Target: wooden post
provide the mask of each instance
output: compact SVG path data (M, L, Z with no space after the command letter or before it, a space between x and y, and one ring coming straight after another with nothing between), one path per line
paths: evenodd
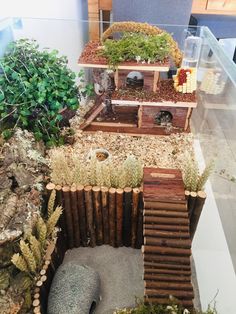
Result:
M140 249L143 244L143 208L144 204L143 199L143 190L144 189L140 188L139 199L138 217L137 231L136 238L136 243L135 247L138 249Z
M89 29L89 39L92 40L99 40L100 26L99 19L99 0L88 0L88 11Z
M95 217L96 235L96 241L97 245L102 245L103 243L103 224L102 217L101 198L101 192L100 187L96 186L92 188L93 192L93 201L95 213Z
M132 225L131 226L131 245L134 249L136 245L137 228L138 218L139 198L139 195L140 191L138 188L134 188L133 190L132 197L132 206L131 221Z
M132 202L132 188L128 187L127 186L124 190L124 206L123 225L123 242L126 247L130 247L131 245L131 220Z
M109 233L109 217L108 200L108 188L106 187L101 187L101 195L102 209L103 227L104 240L104 244L109 244L110 240Z
M62 189L64 201L64 208L66 221L67 233L68 242L68 246L70 249L73 248L74 244L73 237L74 237L73 232L73 220L71 210L70 193L70 189L68 186L64 186Z
M116 238L117 246L119 247L123 246L122 236L123 228L123 196L124 192L123 189L117 189L116 192L116 220L117 224L116 233Z
M86 211L87 219L87 229L89 234L90 240L90 245L91 247L95 247L96 245L96 239L94 225L94 212L93 208L92 191L92 186L87 186L84 188L85 198Z
M195 192L190 192L188 199L188 209L190 220L192 215L195 205L196 197L197 197L197 193Z
M67 242L68 242L67 238L66 223L65 212L64 207L63 210L62 214L59 219L59 226L60 226L62 231L63 243L60 243L60 247L62 247L63 252L66 251L67 247ZM55 187L56 193L56 204L63 207L63 203L62 187L60 185L56 185Z
M153 86L153 92L156 92L159 88L158 87L158 83L160 76L160 75L159 71L154 71L154 75Z
M200 217L202 211L206 198L206 193L203 191L199 191L197 194L197 196L194 209L190 222L190 231L191 239L193 240L197 227Z
M143 106L141 105L139 105L138 112L138 128L141 128L142 126L142 120Z
M76 186L72 186L71 189L71 208L73 216L74 241L74 245L75 247L79 247L80 245L80 236L79 219L78 209L77 194L77 190Z
M77 188L77 195L78 205L79 223L80 235L82 243L83 246L87 246L88 239L87 238L86 218L85 200L84 197L84 186L82 185L78 185Z
M115 89L117 90L119 87L119 73L117 68L116 71L114 73L114 77Z
M114 188L110 188L109 191L109 228L110 240L110 244L114 247L115 247L116 235L116 227L115 223L116 215L115 211L116 197L116 189Z

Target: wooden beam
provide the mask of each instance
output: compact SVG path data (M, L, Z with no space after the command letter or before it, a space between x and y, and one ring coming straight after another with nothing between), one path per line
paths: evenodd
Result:
M89 39L92 40L98 40L100 35L99 26L99 0L88 0L88 11L89 29Z
M143 71L153 71L168 72L169 70L169 66L165 65L161 66L162 65L146 65L142 64L132 65L127 65L124 63L117 66L118 69L123 70ZM78 63L79 68L80 67L91 68L109 68L109 66L108 64L84 63Z
M158 88L158 86L157 86L160 76L160 75L159 71L154 71L154 75L153 86L153 92L156 92Z
M99 0L99 6L100 10L109 11L113 10L112 9L112 0Z
M121 105L131 105L154 106L158 107L162 106L167 107L174 107L191 108L195 108L197 107L197 103L185 102L172 102L168 101L158 102L140 102L136 100L126 100L112 99L112 104Z

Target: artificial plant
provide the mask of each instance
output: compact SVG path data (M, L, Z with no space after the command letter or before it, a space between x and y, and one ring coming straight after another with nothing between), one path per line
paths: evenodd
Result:
M18 127L32 131L37 140L42 139L49 147L64 141L60 134L60 122L63 118L62 113L64 109L76 110L79 105L79 99L81 94L75 82L76 74L71 71L67 66L68 61L65 56L58 56L58 50L49 51L48 49L39 50L39 46L35 40L21 39L10 44L6 53L0 60L0 124L3 137L9 137L14 130ZM86 94L86 88L82 91Z

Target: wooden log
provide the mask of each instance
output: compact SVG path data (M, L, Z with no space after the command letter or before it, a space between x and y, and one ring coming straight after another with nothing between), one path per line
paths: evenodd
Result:
M158 71L154 71L153 87L153 92L155 92L159 89L158 84L158 83L160 76L160 72Z
M109 230L109 217L108 200L108 188L106 187L101 187L101 195L102 209L103 225L104 243L104 244L108 244L110 243Z
M144 232L144 236L147 237L156 237L160 238L177 239L189 239L190 235L190 233L189 232L177 231L176 232L172 231L165 231L161 230L161 231L154 229L147 229L145 225Z
M82 244L85 248L88 244L87 231L86 225L87 227L86 216L85 200L84 193L84 186L82 185L78 185L77 188L78 211L79 217L79 222L80 236Z
M188 214L186 210L186 212L170 211L166 210L148 209L145 209L144 211L144 215L147 216L165 217L184 218L188 218Z
M73 186L72 186L70 191L71 197L71 207L73 219L74 240L74 245L75 247L79 247L80 245L80 236L79 219L78 207L77 196L77 189L75 185Z
M74 240L73 221L71 209L70 194L70 189L68 186L64 186L62 189L64 202L64 207L66 222L67 236L68 242L68 246L70 249L74 247Z
M89 117L87 117L85 121L80 125L80 129L85 129L88 125L92 123L92 122L105 107L106 105L102 102L96 106L96 107L91 113Z
M187 225L176 225L158 224L148 223L144 222L144 228L147 229L158 230L171 231L178 232L180 231L189 232L189 226Z
M199 191L197 194L197 196L194 209L193 212L190 222L190 231L191 239L193 240L197 227L201 214L206 198L206 193L203 191Z
M33 311L34 314L40 314L41 312L40 306L38 306L34 308Z
M144 257L144 261L163 263L175 264L186 265L190 265L190 257L188 256L176 256L157 254L146 254L145 252Z
M182 218L164 217L148 216L144 216L144 223L146 224L155 223L165 225L180 225L189 226L189 219L187 218Z
M47 195L50 196L52 191L55 189L55 184L50 182L51 183L49 183L46 185Z
M123 229L123 199L124 193L123 189L117 189L116 192L116 220L117 224L116 229L116 243L118 247L124 246L123 245L122 237Z
M116 223L115 225L116 213L115 211L116 207L116 189L114 188L110 188L109 191L109 231L110 245L114 247L116 246Z
M93 193L93 201L95 217L96 235L96 241L97 245L101 245L104 243L103 240L103 224L102 217L101 198L101 191L100 187L96 186L95 185L92 189Z
M133 190L132 197L132 204L131 221L131 247L135 248L136 246L137 227L138 221L138 217L139 199L139 195L140 191L138 188L134 188Z
M185 198L188 203L189 194L190 196L190 191L186 190L185 191Z
M90 240L89 242L91 247L95 247L96 245L96 238L94 226L94 211L93 207L92 190L92 186L86 186L85 188L84 186L85 200L86 212L87 224L87 228Z
M170 289L188 291L193 291L193 286L192 288L191 282L166 282L156 281L146 280L148 281L144 281L144 284L145 288L150 289L164 289L168 290Z
M190 264L182 265L175 264L171 263L164 263L156 261L144 261L144 267L149 267L157 269L163 269L172 270L176 272L182 271L191 271L191 267Z
M132 188L128 187L124 188L124 206L123 225L123 242L126 247L130 247L131 245L131 221L132 203Z
M144 296L144 302L147 302L153 304L157 304L168 305L170 304L170 300L169 297L163 298L164 297L148 296ZM179 303L183 306L189 309L191 309L193 307L193 303L192 300L181 300Z
M39 293L35 293L33 297L33 299L39 299L40 298L40 294Z
M67 245L68 241L67 237L67 233L66 220L64 207L61 215L59 219L59 223L58 223L62 231L61 232L63 238L61 243L60 244L61 249L63 252L63 256L68 247ZM56 204L59 206L65 207L63 205L63 201L62 188L60 185L56 185L55 187L56 193Z
M169 297L169 295L171 295L179 299L191 299L195 296L194 295L193 291L186 291L176 290L158 289L159 290L153 289L149 289L145 288L144 292L146 296L151 297L149 296L162 297Z
M138 249L140 249L143 244L143 204L144 206L143 199L143 190L144 189L140 188L139 199L138 217L137 231L136 238L136 243L135 247Z
M143 279L146 281L154 281L163 282L161 281L168 282L182 282L187 283L185 282L191 283L191 275L187 276L168 274L160 274L152 273L144 271L144 274Z
M34 299L32 304L34 308L35 307L36 307L40 305L40 300L38 299Z
M192 215L195 205L195 202L197 197L197 193L195 192L190 192L190 194L188 200L188 209L190 220Z
M158 202L152 201L145 201L144 204L144 208L147 209L155 209L170 210L185 212L187 211L187 205L184 203L172 203L164 202L156 201Z
M145 254L149 255L150 254L166 255L181 256L179 257L190 256L191 254L191 250L189 249L178 248L162 246L152 245L154 246L148 245L143 245L142 248L142 253Z
M191 240L189 239L176 239L162 238L146 236L144 239L144 245L148 245L148 246L152 245L163 246L173 248L181 248L190 249L191 247Z
M145 274L162 275L169 275L171 276L176 275L180 276L187 277L191 278L191 270L173 269L158 268L152 267L152 265L154 263L150 263L146 262L145 265L144 272L144 276ZM150 264L151 266L150 266L146 264ZM146 268L149 267L151 268Z

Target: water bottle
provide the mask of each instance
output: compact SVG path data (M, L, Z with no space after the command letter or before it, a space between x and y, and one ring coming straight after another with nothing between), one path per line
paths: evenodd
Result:
M181 68L182 67L197 67L198 62L200 54L201 49L202 39L199 37L194 36L190 36L186 38L184 44L184 54L182 64Z

